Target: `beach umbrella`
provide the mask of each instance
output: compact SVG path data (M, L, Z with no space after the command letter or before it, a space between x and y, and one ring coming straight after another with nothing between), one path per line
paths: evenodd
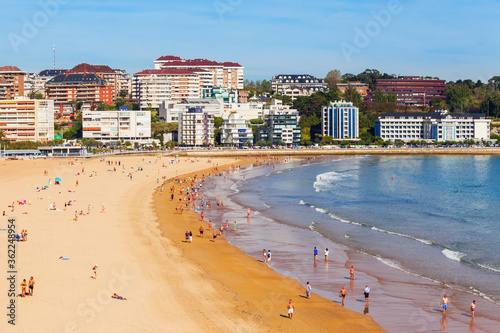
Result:
M55 181L59 181L58 182L62 181L61 178L57 177L56 179L55 177Z

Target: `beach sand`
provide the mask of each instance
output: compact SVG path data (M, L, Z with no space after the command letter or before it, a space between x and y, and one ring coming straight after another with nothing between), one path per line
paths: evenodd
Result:
M98 159L63 159L0 161L0 211L6 210L7 217L0 218L0 228L7 228L7 218L15 218L16 234L27 228L29 233L27 242L16 243L15 269L7 267L7 231L0 231L2 262L0 266L7 276L8 269L17 271L15 283L18 295L22 280L33 276L36 282L33 296L15 297L15 326L8 324L6 315L0 324L0 332L262 332L383 331L371 318L343 309L331 301L315 296L309 300L302 298L304 291L298 282L279 274L219 238L214 244L207 238L194 237L193 244L183 243L184 233L188 229L197 235L200 223L194 213L174 214L174 203L169 202L169 185L165 185L162 196L157 188L163 182L162 177L169 178L210 168L216 163L220 166L236 161L229 158L217 159L209 163L207 159L181 158L178 163L168 164L173 158L147 155L131 157L115 156L106 158L112 161L120 161L121 165L108 165ZM0 281L1 300L7 315L9 282L5 278ZM296 309L294 320L283 318L289 297L293 299ZM113 293L126 297L126 301L111 299ZM64 203L74 199L73 204L64 211ZM61 185L54 185L54 177L62 178ZM85 213L74 222L75 211ZM92 268L97 265L97 279L93 278ZM18 201L25 200L32 205L17 205ZM14 212L7 206L16 201ZM57 210L48 210L54 201ZM47 185L47 190L35 190ZM92 210L87 214L89 204Z

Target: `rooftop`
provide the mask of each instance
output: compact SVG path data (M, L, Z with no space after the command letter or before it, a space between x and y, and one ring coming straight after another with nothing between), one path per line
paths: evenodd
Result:
M480 119L488 119L485 115L478 113L459 113L437 112L432 112L430 113L386 113L382 114L377 117L381 119L389 117L399 119L403 118L404 119L412 118L435 119L444 119L448 118L453 119L467 118Z
M47 82L48 85L53 84L88 84L101 85L105 85L105 81L94 73L83 75L85 74L70 74L66 75L64 74L58 75L53 78Z
M184 69L147 69L149 70L144 70L140 72L134 74L134 76L143 75L180 75L184 74L187 75L192 74L196 74L196 72L200 72L198 70Z
M170 56L163 56L157 59L156 62L163 62L162 67L185 67L194 66L192 67L201 66L211 66L234 67L244 67L239 64L234 62L218 62L206 59L181 59L180 57L174 56L168 55Z
M2 66L4 67L0 67L0 73L11 72L25 73L22 70L15 66Z
M92 73L106 73L115 74L116 72L108 66L106 65L92 65L85 63L83 63L76 66L69 71L71 73L85 73L83 72Z
M56 76L61 74L65 74L67 70L65 69L47 69L49 70L44 70L39 73L38 76Z

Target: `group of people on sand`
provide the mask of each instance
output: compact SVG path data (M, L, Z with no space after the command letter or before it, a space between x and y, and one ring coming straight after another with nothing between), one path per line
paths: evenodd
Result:
M28 240L28 231L24 229L23 228L20 235L18 234L15 235L15 238L17 242L24 242Z
M21 288L21 297L25 297L26 295L31 296L33 296L34 287L35 281L32 275L28 283L27 284L26 279L23 279L22 283L20 284ZM27 286L29 291L26 290Z

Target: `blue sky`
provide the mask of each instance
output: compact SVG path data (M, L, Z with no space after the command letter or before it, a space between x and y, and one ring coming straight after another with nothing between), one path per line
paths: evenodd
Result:
M329 70L338 69L343 73L358 73L370 67L395 75L429 75L453 81L460 78L486 81L493 76L500 75L498 22L499 2L484 0L412 0L357 0L302 1L294 0L207 0L174 1L164 0L119 1L73 0L1 0L2 15L0 40L0 65L15 65L28 72L35 72L52 67L52 45L56 44L56 68L71 68L79 63L104 64L133 73L153 67L153 61L161 55L176 55L186 58L205 58L218 61L236 61L245 67L245 77L249 79L269 79L274 75L284 73L303 73L324 77Z

